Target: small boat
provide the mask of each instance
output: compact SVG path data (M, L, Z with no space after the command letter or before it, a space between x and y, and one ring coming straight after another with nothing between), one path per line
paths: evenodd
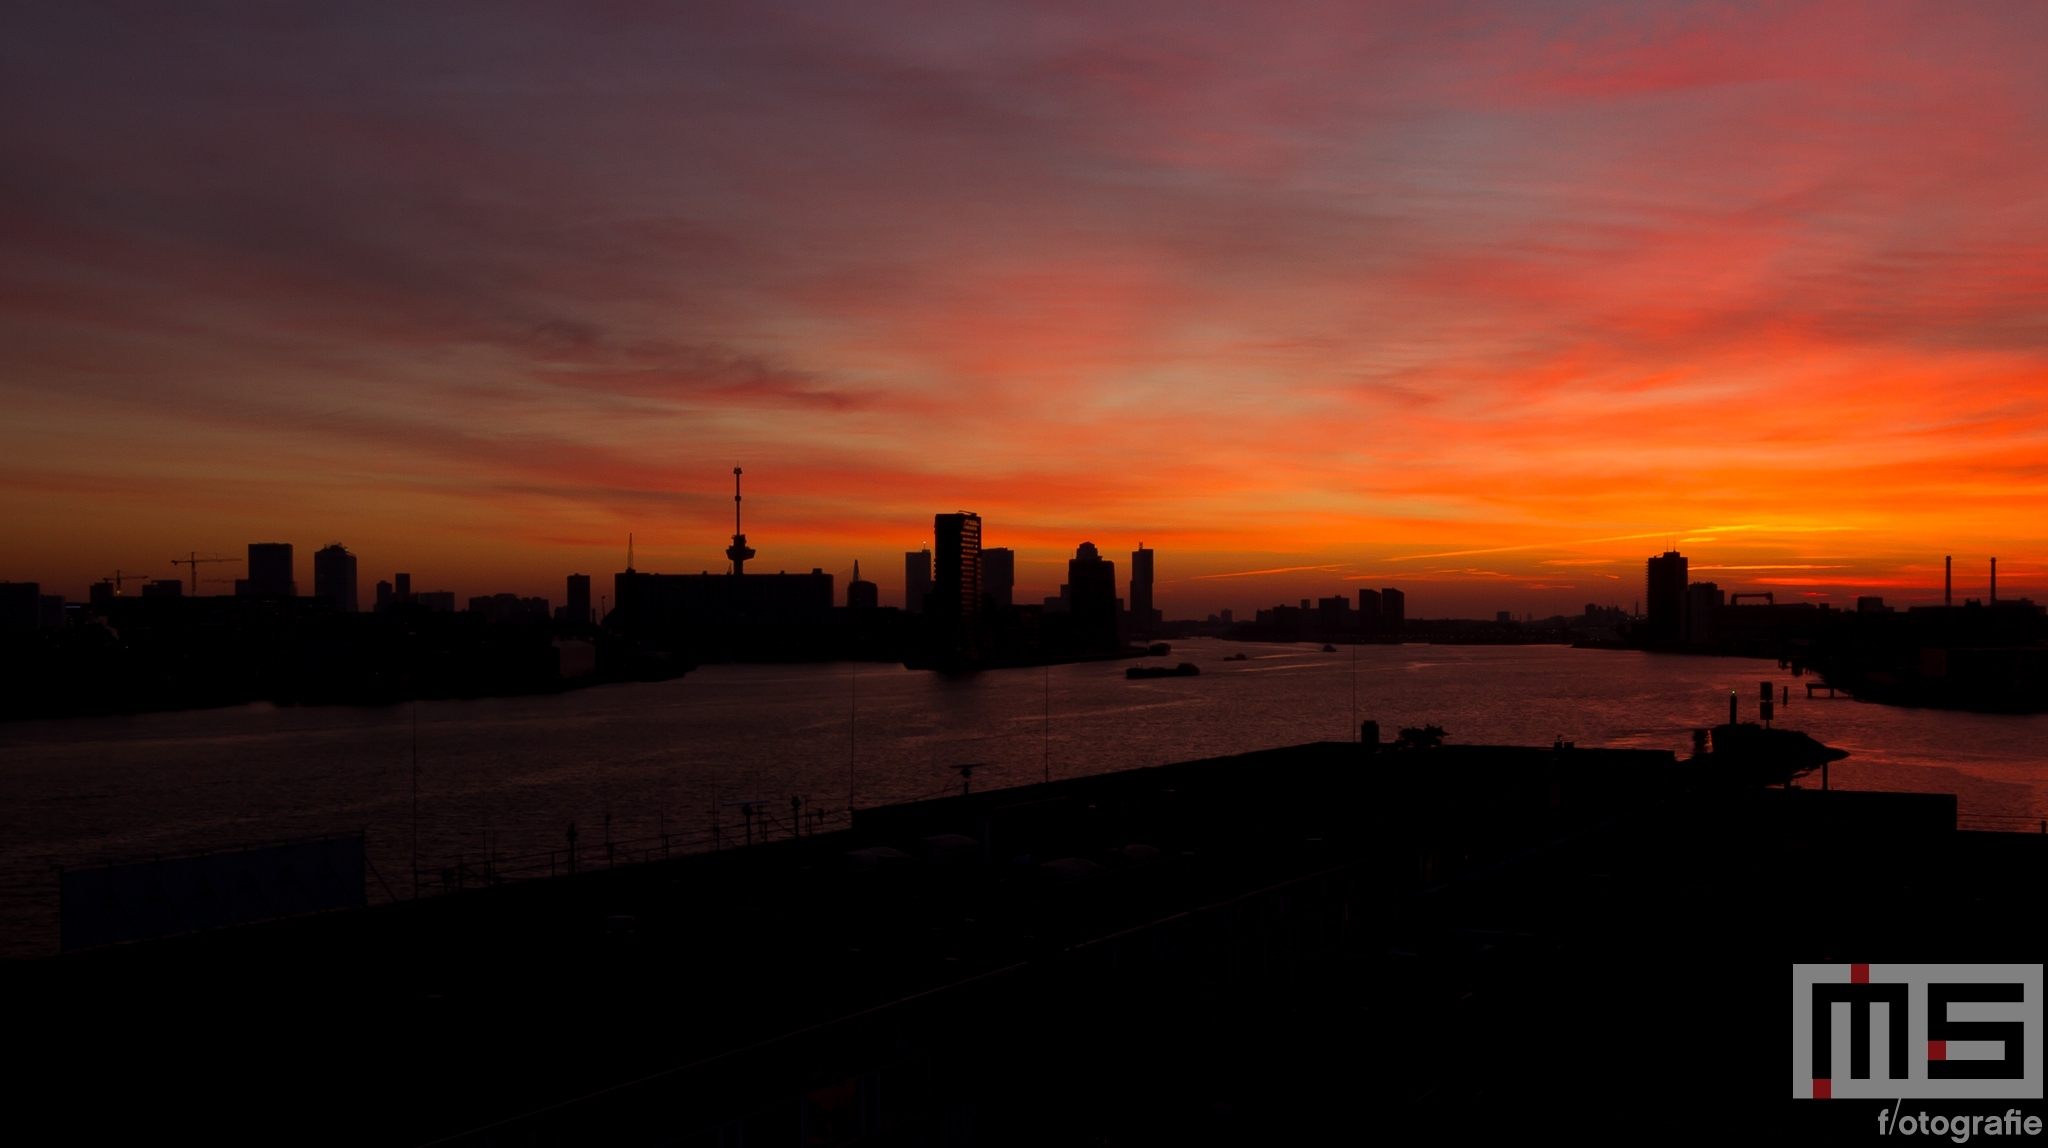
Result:
M1224 661L1247 661L1249 655L1242 653L1225 656Z
M1190 677L1199 675L1200 669L1192 663L1183 662L1171 669L1161 666L1129 667L1126 672L1127 679L1133 680L1174 677Z
M1322 652L1329 653L1337 652L1335 646L1331 644L1325 644L1322 648Z

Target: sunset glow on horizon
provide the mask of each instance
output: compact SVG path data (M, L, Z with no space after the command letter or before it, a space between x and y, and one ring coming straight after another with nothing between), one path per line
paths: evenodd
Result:
M560 595L562 574L621 569L629 532L642 570L723 569L735 465L746 468L746 527L760 570L861 569L899 603L903 553L928 543L934 512L977 510L989 545L1017 548L1020 602L1056 592L1075 544L1091 539L1120 569L1139 542L1158 550L1159 602L1170 619L1397 584L1415 616L1553 613L1640 599L1644 556L1675 546L1699 579L1799 600L1938 602L1944 555L1955 555L1957 596L1982 596L1989 556L1999 557L1999 596L2048 598L2048 75L2048 9L1911 5L935 6L496 6L457 11L371 3L335 12L275 5L62 7L7 17L0 279L0 498L9 524L0 575L76 597L115 568L177 578L170 556L292 541L307 584L312 550L338 539L360 557L364 587L406 569L421 589Z

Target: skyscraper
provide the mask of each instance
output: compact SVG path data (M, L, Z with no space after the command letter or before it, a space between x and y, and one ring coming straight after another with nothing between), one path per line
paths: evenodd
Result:
M981 551L981 571L982 593L1000 609L1012 606L1015 581L1015 564L1014 551L1007 548L986 548Z
M1674 550L1647 560L1646 568L1647 636L1651 642L1676 643L1682 638L1686 591L1689 582L1687 559Z
M1139 633L1150 634L1156 622L1152 601L1154 574L1154 550L1144 548L1141 541L1140 547L1132 553L1132 564L1129 588L1129 610L1131 622Z
M357 558L337 542L314 553L314 595L331 602L339 612L357 612L359 608L357 573Z
M1375 631L1383 628L1382 605L1382 596L1378 591L1362 588L1358 592L1359 628L1368 631Z
M932 550L926 550L905 553L905 610L909 613L922 613L926 595L932 590Z
M1382 630L1397 631L1401 629L1405 618L1405 595L1401 590L1394 588L1382 588L1379 595L1380 601L1380 623Z
M1093 542L1084 542L1077 549L1075 558L1069 560L1068 595L1076 640L1084 652L1113 653L1118 646L1116 582L1114 563L1102 559Z
M593 621L590 600L590 576L585 574L572 574L567 577L566 591L565 620L575 625L588 625Z
M293 549L291 544L277 543L253 543L248 545L247 578L236 580L237 595L260 597L288 597L296 595L293 565Z
M934 559L932 583L927 612L941 631L935 635L944 645L945 652L954 658L972 658L977 651L978 624L981 602L981 519L971 511L936 515L934 521Z

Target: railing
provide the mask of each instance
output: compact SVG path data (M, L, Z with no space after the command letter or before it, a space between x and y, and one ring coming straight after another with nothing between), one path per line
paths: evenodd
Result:
M726 825L716 819L708 830L692 833L666 833L626 839L585 840L571 823L563 848L508 855L491 852L461 852L436 862L422 861L414 878L418 895L437 895L509 883L547 879L597 868L614 868L836 830L851 822L847 811L836 809L805 809L796 817L777 817L761 807L745 817L741 826Z
M2048 835L2048 820L2014 815L2002 815L1959 812L1956 821L1956 827L1961 830L2012 833L2037 833Z

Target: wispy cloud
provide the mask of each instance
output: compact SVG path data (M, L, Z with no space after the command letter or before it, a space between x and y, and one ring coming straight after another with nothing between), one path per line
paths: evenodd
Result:
M1333 571L1341 568L1336 564L1324 564L1225 572L1196 575L1191 580L1206 580L1236 578L1313 571Z

